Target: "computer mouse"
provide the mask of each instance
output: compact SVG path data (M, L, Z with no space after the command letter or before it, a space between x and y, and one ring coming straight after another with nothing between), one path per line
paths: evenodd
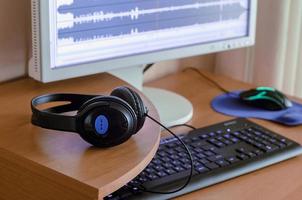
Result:
M242 101L248 104L256 107L274 111L286 109L290 107L292 107L292 103L286 96L276 89L275 88L267 87L257 87L259 88L252 89L245 91L241 92L239 96Z

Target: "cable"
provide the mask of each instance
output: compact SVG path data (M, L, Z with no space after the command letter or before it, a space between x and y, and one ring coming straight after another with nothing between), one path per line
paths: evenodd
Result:
M144 69L143 72L144 75L155 63L150 63L152 64L147 64Z
M187 187L191 180L193 175L194 161L191 153L188 147L182 140L182 139L158 121L152 117L150 116L147 113L144 115L162 127L177 139L183 146L187 152L189 156L191 163L190 161L191 166L190 173L187 180L186 181L184 185L177 189L173 191L161 192L163 191L155 191L149 190L141 186L141 189L145 192L156 194L170 194L175 193L180 191L186 187Z
M191 70L196 72L205 79L213 84L219 89L223 92L226 93L231 93L231 92L223 87L217 82L214 80L210 78L199 70L193 67L190 67L183 70L184 71ZM153 63L146 65L146 66L143 71L144 75L152 66L154 66L155 63ZM192 128L191 126L190 128Z
M217 82L214 80L210 78L199 70L195 68L191 67L187 68L184 70L183 71L191 70L196 72L205 79L212 83L213 84L219 89L223 92L226 93L230 93L232 92L228 90L223 87Z
M185 124L181 124L179 125L175 125L168 128L172 129L170 128L182 127L182 126L190 128L193 130L196 130L197 128L191 125Z

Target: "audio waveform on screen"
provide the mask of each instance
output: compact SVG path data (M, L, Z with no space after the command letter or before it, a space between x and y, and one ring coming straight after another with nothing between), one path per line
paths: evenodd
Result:
M137 34L154 31L160 31L185 27L200 25L209 23L239 19L240 16L248 12L248 5L244 5L243 0L117 0L110 2L106 2L102 0L57 0L57 14L58 40L71 40L74 42L78 42L103 38L110 38Z

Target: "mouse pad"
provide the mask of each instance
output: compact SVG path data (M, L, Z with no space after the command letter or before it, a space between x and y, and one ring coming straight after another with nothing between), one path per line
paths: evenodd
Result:
M284 110L276 111L269 111L264 109L251 106L246 104L240 100L239 95L241 91L233 91L232 93L226 94L221 95L212 100L211 105L214 110L220 113L237 117L253 118L257 118L264 119L277 122L282 124L291 126L298 125L302 124L302 105L296 102L292 102L293 106Z

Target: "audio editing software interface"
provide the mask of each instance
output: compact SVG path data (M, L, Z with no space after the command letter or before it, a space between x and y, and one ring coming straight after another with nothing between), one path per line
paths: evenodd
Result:
M250 0L114 0L110 1L98 0L52 0L50 14L51 27L52 39L54 47L52 53L55 68L92 61L104 60L165 50L234 38L244 37L248 35L248 28L249 9Z

